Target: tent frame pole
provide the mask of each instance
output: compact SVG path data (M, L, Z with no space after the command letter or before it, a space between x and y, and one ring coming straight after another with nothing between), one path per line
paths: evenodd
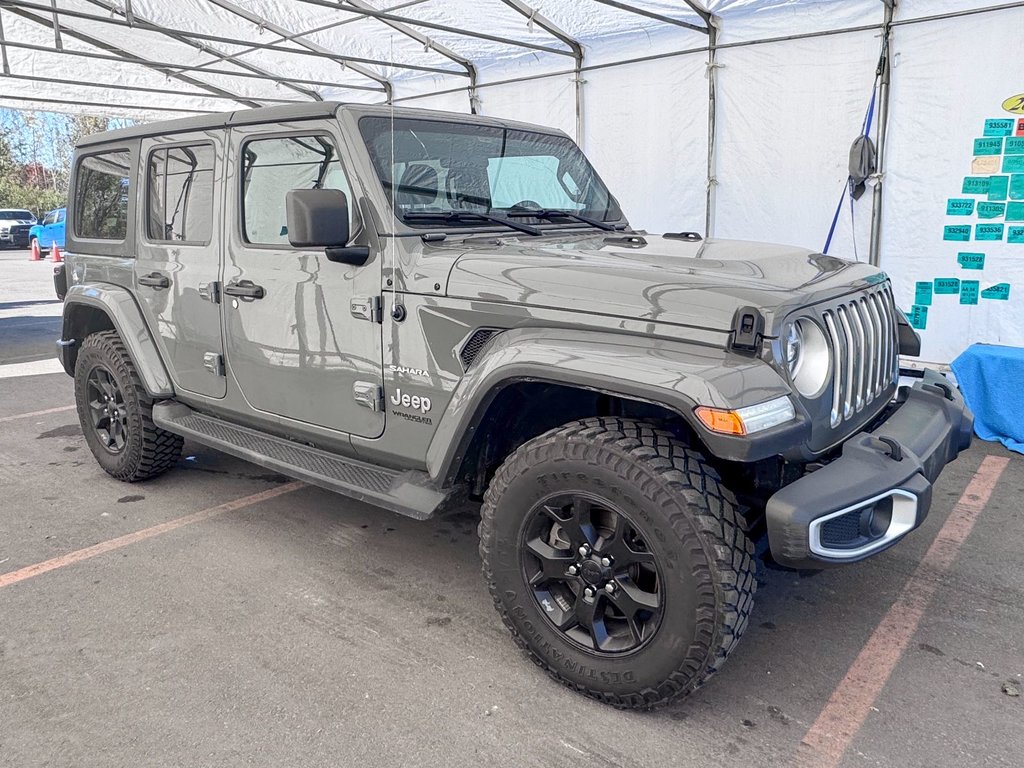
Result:
M2 57L2 68L4 76L11 76L11 71L8 57L7 46L3 26L2 13L0 13L0 57Z
M183 67L177 63L147 59L126 51L120 54L103 53L65 48L59 55L104 61L119 62L157 69L167 77L197 70L202 73L268 82L267 77L244 70L238 72L221 69L198 69L194 67ZM383 93L385 89L373 86L300 78L284 78L289 82L300 84L325 87L340 87L356 90ZM52 47L8 40L4 43L10 48L33 51L50 54L55 53ZM110 51L109 44L100 41L97 46ZM261 96L250 96L257 101L265 101ZM289 103L308 103L307 100L295 100ZM43 78L30 78L38 82L48 82ZM44 25L49 26L46 22L42 21ZM206 88L206 82L201 85ZM110 86L120 88L123 86Z
M709 16L707 20L709 37L707 70L708 86L708 130L705 227L705 238L712 238L714 234L715 212L717 181L716 174L717 168L716 157L717 135L717 71L720 66L717 62L718 38L717 20Z
M708 34L708 29L685 21L669 17L615 0L595 0L597 3L629 13L653 19L662 23L686 28L701 33ZM694 3L685 2L690 8L703 17L706 12L696 7Z
M201 110L189 108L130 104L86 101L78 100L70 102L66 99L61 99L32 96L21 96L0 94L0 103L13 101L26 102L33 104L51 104L66 107L70 104L78 106L93 107L112 110L116 114L118 110L122 111L126 109L139 111L168 112L175 114L188 114L205 115L212 114L207 110ZM66 114L74 114L65 110L55 109L54 111ZM31 105L24 109L32 109Z
M504 4L508 6L527 19L529 24L535 24L570 48L575 62L573 73L575 112L575 137L577 145L582 147L584 138L584 121L583 88L585 81L582 75L582 71L584 59L584 50L579 41L574 38L540 13L537 9L530 6L520 0L503 0Z
M297 0L305 4L328 8L332 10L356 14L385 21L393 21L416 27L420 27L498 43L512 47L519 47L564 56L572 56L572 52L557 48L503 37L429 21L391 14L383 11L369 10L339 4L325 0Z
M130 25L124 17L123 9L108 0L85 0L91 4L110 12L110 16L63 8L59 8L56 12L60 17L75 18L102 24L139 29L168 37L202 51L218 56L220 60L232 58L232 54L219 51L207 44L211 42L301 56L418 71L442 75L466 76L466 72L438 67L402 63L342 55L331 52L324 53L302 48L290 47L272 43L262 43L238 38L167 27L147 20L134 11L134 24ZM36 11L50 11L50 7L26 0L0 0L0 6L12 9L18 8ZM266 71L264 78L281 84L287 83L289 79ZM256 66L237 60L231 60L236 66L259 70ZM202 69L204 65L181 67L181 71L194 71ZM337 10L356 10L338 6Z
M879 266L881 259L881 237L883 210L883 190L885 175L885 153L890 103L892 52L891 48L893 23L895 14L895 0L884 0L883 55L880 60L878 129L877 136L877 158L875 180L872 197L872 210L869 259L870 265Z
M166 67L159 66L153 62L142 57L132 55L137 63L161 73L212 93L229 96L239 103L251 107L257 107L262 105L257 101L252 99L173 71ZM73 30L65 24L64 29L65 34L87 44L112 53L115 57L123 61L125 56L129 52L111 43L94 38L84 33ZM55 26L56 22L19 8L12 8L11 11L17 15L43 26L50 27ZM60 54L73 53L63 49Z
M204 52L210 52L216 55L222 52L202 42L192 39L194 37L182 32L169 30L142 17L137 12L133 12L134 24ZM261 75L282 85L315 101L322 101L322 97L315 91L285 81L261 67L244 62L234 62L235 65ZM124 14L123 10L112 2L105 0L87 0L87 2L107 10L112 14ZM129 22L118 19L102 17L93 14L82 14L82 17L93 16L97 18L106 18L106 22L111 22L127 26ZM23 7L27 7L29 3L22 3L18 2ZM65 9L61 13L68 13Z
M383 19L379 21L384 24L424 46L425 51L434 51L464 68L469 79L469 98L471 114L477 114L477 68L471 60L458 54L424 34L401 22ZM376 10L361 0L343 0L346 4L362 10ZM388 104L393 95L389 92Z
M308 50L321 53L332 54L330 50L306 39L301 33L294 33L287 29L278 25L259 15L239 6L229 0L206 0L212 4L221 8L238 17L258 26L261 30L266 29L276 34L284 37ZM384 91L389 102L393 94L393 89L390 80L379 75L363 65L353 62L335 61L343 70L348 69L379 84ZM235 53L221 60L233 63L240 54Z
M238 101L240 96L215 93L182 91L148 86L135 86L116 83L89 81L61 78L62 84L86 88L101 88L129 93L146 93L178 96L187 98ZM262 105L273 104L308 104L308 100L300 99L288 99L260 97L256 100ZM35 83L46 82L40 78L29 75L6 73L3 77L9 80L17 80Z

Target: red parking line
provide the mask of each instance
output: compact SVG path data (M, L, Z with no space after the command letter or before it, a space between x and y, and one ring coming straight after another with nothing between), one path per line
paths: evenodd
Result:
M55 558L0 575L0 589L44 573L74 564L82 561L159 535L276 497L304 487L304 483L296 481L254 494L160 524L59 556Z
M938 577L949 568L987 503L996 484L1009 461L1006 457L989 456L984 459L924 557L831 696L827 704L802 740L798 760L801 767L830 768L838 766L846 750L862 726L914 634L927 606L939 585Z
M68 405L49 409L25 413L8 416L4 417L0 417L0 423L3 423L20 419L46 415L54 413L63 412L76 409L76 405Z

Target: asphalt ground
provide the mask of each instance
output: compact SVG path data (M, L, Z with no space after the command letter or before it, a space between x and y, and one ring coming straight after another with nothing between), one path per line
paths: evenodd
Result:
M729 662L707 687L680 703L656 712L621 712L581 697L549 679L515 648L493 609L479 570L474 509L420 523L298 483L190 443L177 469L153 481L128 486L109 478L95 463L79 431L70 378L48 368L60 305L51 305L50 264L29 263L24 252L0 253L0 766L732 766L1021 766L1024 740L1024 671L1024 461L996 445L978 442L939 478L930 519L900 545L862 564L816 573L763 568L751 626Z

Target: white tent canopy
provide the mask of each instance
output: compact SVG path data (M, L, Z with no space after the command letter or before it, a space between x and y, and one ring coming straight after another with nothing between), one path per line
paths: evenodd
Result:
M884 164L858 202L842 204L830 253L880 264L892 277L902 305L928 309L923 357L946 363L973 341L1024 345L1024 243L1011 242L1016 184L1005 193L965 194L964 177L1000 175L992 160L978 165L973 140L984 135L986 120L1010 117L1001 102L1024 91L1019 52L1024 33L1024 1L944 0L480 0L0 0L0 106L125 116L148 120L312 100L384 103L495 115L552 125L576 137L615 192L634 225L656 231L698 230L710 236L783 241L822 249L847 177L849 144L864 130L867 107L875 94L871 131ZM1009 300L959 296L962 282L978 281L977 290L1009 284ZM946 216L950 198L986 202L970 218ZM982 209L988 223L1005 224L1001 239L975 242ZM959 254L985 252L985 269L965 271ZM972 224L969 243L945 239L956 224Z

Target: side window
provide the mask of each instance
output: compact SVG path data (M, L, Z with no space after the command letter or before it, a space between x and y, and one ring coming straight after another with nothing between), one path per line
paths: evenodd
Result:
M147 233L149 240L157 242L180 242L202 244L209 244L212 233L214 148L207 144L153 150L147 164Z
M253 140L243 146L242 230L244 238L249 243L289 247L286 214L286 192L292 189L328 188L341 190L345 194L349 204L350 224L353 228L353 200L348 182L336 150L330 139L323 136L312 135Z
M65 209L61 209L55 212L55 216L54 223L62 223L65 221L65 217L66 213Z
M56 219L56 211L51 211L45 215L42 222L41 221L42 225L49 225L54 223Z
M75 232L81 238L111 240L124 240L127 232L129 189L130 154L126 149L86 156L80 161L77 172L76 189L74 204L75 212Z

